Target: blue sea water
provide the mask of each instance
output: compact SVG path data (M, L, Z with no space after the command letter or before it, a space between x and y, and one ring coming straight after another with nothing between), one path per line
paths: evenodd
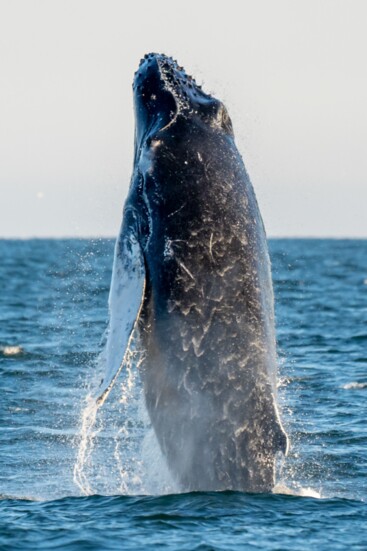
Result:
M279 465L277 493L262 496L229 492L178 494L166 471L139 399L138 369L125 370L101 413L86 446L79 485L74 476L81 440L81 420L88 383L94 376L94 367L107 321L107 302L114 248L112 240L0 240L0 549L106 549L229 550L256 549L367 549L367 422L367 240L335 240L281 239L270 241L276 302L280 373L280 399L284 421L291 440L290 456Z

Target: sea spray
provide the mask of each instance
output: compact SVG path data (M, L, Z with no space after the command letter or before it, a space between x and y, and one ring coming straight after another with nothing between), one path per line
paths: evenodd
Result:
M93 444L96 433L94 430L98 408L97 402L88 395L85 401L85 406L82 412L81 417L80 442L76 462L74 466L74 481L84 495L92 495L93 493L89 480L85 473L85 467L90 460L93 449Z
M94 493L91 480L87 473L88 469L92 468L92 457L96 436L103 428L103 422L96 430L96 424L98 411L107 397L102 401L95 400L95 389L98 385L98 380L100 380L100 374L104 372L107 360L107 356L106 352L108 344L108 339L107 337L102 351L97 360L94 367L96 368L90 384L81 415L80 430L80 440L76 462L74 466L74 481L84 495L91 495ZM132 339L128 350L125 357L125 380L121 386L121 396L120 403L126 406L133 391L136 377L133 373L133 369L134 360L137 355ZM125 479L125 470L121 463L121 455L119 449L120 446L119 437L128 437L128 429L123 425L115 434L114 440L115 444L114 456L118 465L118 469L121 479L121 489L126 490L120 493L126 493L127 489Z
M92 397L93 391L93 387L97 385L97 380L106 360L106 340L104 337L104 346L94 365L95 369L90 381L87 386L88 390L80 416L80 432L79 436L80 440L78 448L77 456L73 472L73 479L83 495L91 495L94 493L92 489L91 484L86 473L86 468L90 463L94 446L94 440L100 429L96 431L95 427L99 405L97 401Z
M93 381L89 386L89 390L80 417L80 430L77 457L74 467L74 482L84 496L99 493L110 495L164 494L178 491L169 473L146 410L139 369L144 356L139 346L139 337L135 334L125 358L124 366L120 376L121 384L115 384L103 407L94 398L94 390L105 360L105 348L98 359L95 366Z

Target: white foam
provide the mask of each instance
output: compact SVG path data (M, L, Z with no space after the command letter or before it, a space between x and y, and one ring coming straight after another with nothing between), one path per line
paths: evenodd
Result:
M309 487L290 487L285 485L284 483L280 482L274 487L273 492L275 494L290 495L294 496L307 497L311 497L317 499L321 499L322 497L321 493Z
M342 386L342 388L346 390L355 389L362 389L367 388L367 382L362 383L358 382L351 382Z
M4 356L14 356L21 355L24 351L22 347L20 346L9 345L1 348L0 349L0 350Z

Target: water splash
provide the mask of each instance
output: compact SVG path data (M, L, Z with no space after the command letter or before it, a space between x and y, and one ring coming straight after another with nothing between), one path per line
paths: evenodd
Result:
M146 407L139 369L144 359L144 353L141 348L137 330L131 340L120 377L121 381L112 388L107 400L100 403L95 398L95 391L107 361L106 346L96 362L93 376L80 418L80 430L78 450L74 470L74 482L82 495L92 495L97 493L107 495L161 495L169 493L180 493L180 489L171 476L150 421ZM289 480L289 470L285 464L285 458L280 454L276 488L288 488L286 492L300 492L291 488L293 480ZM287 381L283 381L281 394L283 399ZM280 402L284 406L282 398Z
M144 357L143 353L139 346L139 338L135 335L126 354L124 368L121 374L122 382L114 387L103 408L92 396L99 374L103 369L103 363L107 360L103 351L97 362L94 379L84 403L84 407L81 413L79 443L76 461L74 468L74 482L83 495L92 495L96 493L102 493L106 495L127 495L148 494L152 495L172 493L178 491L172 479L152 428L146 409L139 369Z
M322 499L323 497L321 493L309 487L302 487L297 485L293 486L290 486L280 481L274 488L272 493L274 494L289 495L301 497L309 497L317 499Z
M96 438L103 429L103 422L96 428L97 417L97 413L104 401L100 402L95 399L93 390L98 386L97 380L100 380L99 374L104 371L104 367L107 360L106 353L108 339L107 339L103 350L96 362L93 380L89 386L89 391L85 399L85 404L81 414L80 433L80 440L76 462L74 466L73 477L74 481L83 495L92 495L94 492L91 480L87 473L93 468L93 454ZM127 404L128 400L128 395L131 391L134 385L134 377L132 374L132 364L134 356L133 348L129 348L126 355L126 380L122 387L122 392L121 403ZM122 480L124 477L124 470L121 465L119 450L119 436L127 433L126 428L122 427L117 432L115 439L115 449L114 456L118 464L118 469ZM124 488L123 482L121 487Z
M73 474L74 476L74 481L84 495L92 495L93 493L90 483L85 473L85 467L90 461L93 449L94 439L96 435L96 431L93 430L95 425L98 408L97 402L88 395L85 401L86 403L81 416L81 435L79 448Z

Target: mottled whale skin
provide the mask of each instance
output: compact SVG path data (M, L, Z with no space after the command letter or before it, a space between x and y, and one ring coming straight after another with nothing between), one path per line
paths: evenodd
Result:
M114 272L110 296L111 322L109 342L109 367L100 391L100 402L111 387L122 365L132 331L138 327L145 358L141 371L147 408L159 443L172 473L184 491L209 491L232 490L252 492L269 492L274 486L276 453L287 453L288 441L280 420L277 405L277 365L271 272L265 232L254 192L242 159L235 144L231 121L223 104L203 91L172 59L160 54L148 54L141 62L133 83L136 122L134 167L129 194L125 205L121 232L116 245Z

